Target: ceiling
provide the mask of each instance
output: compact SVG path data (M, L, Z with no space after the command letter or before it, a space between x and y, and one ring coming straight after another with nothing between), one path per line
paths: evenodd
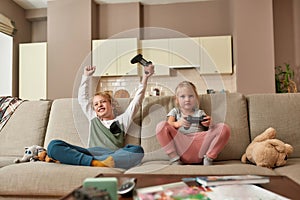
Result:
M184 2L191 2L206 1L210 1L208 0L94 0L95 2L99 4L116 3L123 3L136 2L140 2L143 4L149 4L147 5L154 4L164 4ZM52 0L12 0L15 2L19 5L25 9L34 9L47 8L47 2L50 1L54 1Z

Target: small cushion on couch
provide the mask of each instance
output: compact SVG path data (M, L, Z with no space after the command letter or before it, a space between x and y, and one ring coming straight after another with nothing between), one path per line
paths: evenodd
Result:
M162 97L146 97L144 100L142 110L142 121L141 140L141 144L144 149L145 153L144 157L143 162L154 160L168 160L168 157L162 149L156 138L156 126L160 121L166 120L167 113L175 106L173 100L173 96L164 96Z
M83 146L87 145L88 129L88 121L85 115L80 109L77 99L67 98L65 99L58 99L54 100L51 109L48 126L46 134L44 147L45 145L46 149L49 143L53 139L60 139L68 142L74 145ZM80 132L81 135L77 134Z
M300 117L300 93L287 93L283 94L256 94L247 96L248 103L250 127L251 139L253 139L262 132L269 127L273 127L276 131L276 138L280 140L293 146L294 151L289 157L293 158L300 157L300 133L299 135L300 125L299 121Z
M225 122L231 127L231 135L228 143L220 154L217 160L240 159L250 141L248 125L247 108L246 98L242 94L234 93L227 94L214 94L210 95L206 94L200 95L200 107L205 110L208 115L211 115L214 122ZM175 106L173 97L169 96L165 97L147 97L144 101L142 111L142 123L141 144L145 151L145 156L142 162L157 160L167 160L169 159L162 149L156 138L156 125L161 121L166 120L167 113Z
M9 156L22 157L24 153L24 148L35 144L42 146L43 144L47 126L50 111L51 101L25 101L21 104L20 104L2 129L0 133L0 156Z

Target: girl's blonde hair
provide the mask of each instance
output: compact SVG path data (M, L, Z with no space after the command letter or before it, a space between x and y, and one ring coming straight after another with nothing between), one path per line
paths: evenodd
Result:
M178 94L180 90L180 89L185 88L192 89L192 90L194 93L196 99L196 103L197 105L195 106L199 107L200 103L200 101L198 93L196 87L192 82L188 81L184 81L180 82L177 86L175 90L175 103L177 107L179 106L178 99Z

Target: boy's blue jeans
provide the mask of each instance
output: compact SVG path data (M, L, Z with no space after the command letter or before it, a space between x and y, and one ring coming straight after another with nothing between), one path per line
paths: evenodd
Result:
M85 148L73 145L70 144L61 140L52 140L49 144L47 148L47 152L48 156L54 159L59 161L64 164L78 165L89 166L91 165L92 160L105 160L108 156L112 156L114 160L116 168L128 169L137 165L140 163L144 156L144 151L141 146L133 145L127 145L124 147L114 151L106 148L99 147Z

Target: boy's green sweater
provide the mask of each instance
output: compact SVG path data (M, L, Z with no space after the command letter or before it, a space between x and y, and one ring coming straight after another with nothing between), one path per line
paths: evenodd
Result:
M112 150L116 150L123 147L124 143L124 135L123 126L124 125L120 124L120 133L115 133L113 134L107 127L106 128L96 116L95 118L91 120L90 130L90 134L89 147L99 147L108 148Z

